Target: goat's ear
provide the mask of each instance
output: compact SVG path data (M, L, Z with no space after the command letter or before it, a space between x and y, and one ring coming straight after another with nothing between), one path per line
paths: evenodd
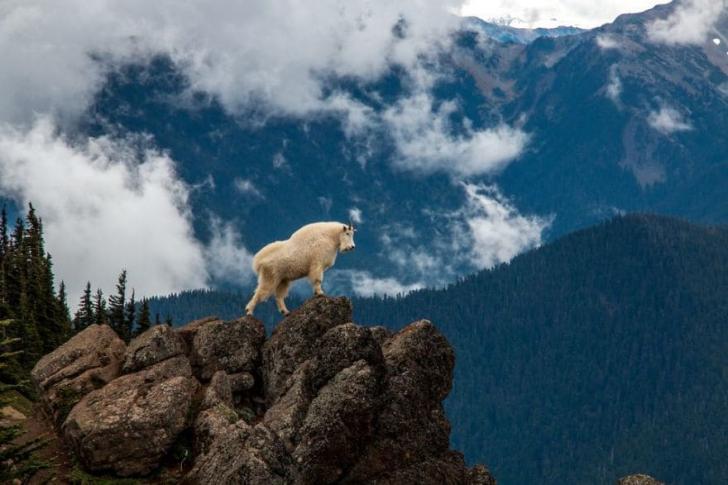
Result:
M345 225L343 225L343 232L346 232L347 230L347 226Z

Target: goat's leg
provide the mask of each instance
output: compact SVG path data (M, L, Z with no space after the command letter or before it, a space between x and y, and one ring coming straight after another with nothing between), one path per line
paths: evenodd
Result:
M317 267L310 271L308 277L313 289L315 295L318 296L324 294L322 287L323 279L323 268Z
M284 280L280 282L275 291L276 304L278 309L282 315L288 315L289 311L285 304L285 299L288 293L289 286L289 282Z
M275 287L266 279L260 274L257 287L253 296L246 306L245 310L247 315L253 315L254 310L258 303L263 302L269 298L273 291Z

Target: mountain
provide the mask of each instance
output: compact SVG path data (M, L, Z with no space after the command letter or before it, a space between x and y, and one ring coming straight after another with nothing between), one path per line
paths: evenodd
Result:
M728 222L728 138L720 135L728 129L728 56L708 36L700 45L654 43L647 32L651 21L669 16L678 2L637 14L620 16L614 23L579 33L563 30L527 33L469 19L431 68L434 81L426 96L413 90L413 74L395 66L375 80L327 78L326 92L342 93L364 106L371 117L401 116L403 124L417 107L445 117L446 128L423 125L396 135L398 124L378 125L360 136L352 135L339 115L328 113L306 117L252 110L244 116L231 113L214 97L204 93L189 94L190 81L165 57L112 70L76 131L86 134L145 135L174 158L180 176L193 188L191 202L198 239L208 242L216 223L230 224L241 234L241 242L252 253L270 241L284 238L306 222L331 219L347 221L351 213L362 217L356 252L339 258L327 284L338 291L370 293L374 286L390 293L446 283L509 258L523 250L620 213L646 210L711 223ZM454 176L446 165L422 170L417 157L403 165L399 144L423 134L442 136L427 143L433 151L459 147L479 129L518 139L503 127L521 131L527 142L519 157L495 171ZM218 277L216 287L249 290L249 282ZM716 24L716 31L728 32L725 13ZM488 239L488 233L515 234L512 239Z
M445 407L453 426L452 442L472 462L486 461L500 483L612 483L614 477L644 470L673 484L724 483L728 478L723 452L728 445L725 407L728 391L728 228L702 226L661 216L633 215L617 218L564 237L488 271L473 275L441 290L421 290L400 298L354 299L355 320L381 324L395 330L403 323L425 318L436 322L456 350L455 381ZM248 295L211 292L190 292L151 302L171 312L177 322L208 314L239 315ZM272 303L261 316L271 330L278 321Z
M481 272L441 290L422 290L401 298L355 300L356 319L392 326L426 316L439 324L457 352L454 389L445 407L453 424L453 442L471 461L486 458L499 483L610 483L613 477L643 469L673 484L726 483L728 476L723 450L727 449L728 345L728 227L705 227L658 216L624 216L572 234L489 271Z
M554 28L519 28L504 24L485 21L476 17L467 17L463 19L465 30L473 30L483 34L489 38L502 43L506 43L527 44L541 37L546 37L550 38L578 34L584 32L584 29L568 26L562 26Z

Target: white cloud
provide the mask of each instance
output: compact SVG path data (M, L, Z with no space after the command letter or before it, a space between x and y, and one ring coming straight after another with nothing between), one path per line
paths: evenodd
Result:
M394 161L395 167L404 170L428 174L441 171L464 177L493 173L502 169L511 161L519 156L527 144L528 135L519 129L502 124L494 128L476 130L469 127L467 120L461 134L454 134L449 117L458 109L454 102L443 102L440 107L433 111L433 100L428 92L423 91L402 100L386 110L382 117L388 127L388 131L394 139L398 153Z
M489 268L499 263L507 262L523 251L540 245L542 232L550 224L550 220L538 217L527 217L520 215L514 207L493 187L471 184L463 184L469 201L462 210L468 229L468 235L472 241L470 252L474 260L474 265L480 269Z
M236 189L242 194L250 196L254 198L265 199L265 197L259 189L255 185L251 180L238 177L236 177L233 182Z
M394 264L398 272L423 285L436 286L450 282L460 274L489 268L500 263L507 262L522 252L540 245L542 233L551 224L551 218L520 215L516 209L495 187L478 184L460 183L465 195L465 204L457 210L448 212L430 211L426 214L431 219L428 227L438 229L422 235L416 227L401 223L382 227L380 239L384 256Z
M674 11L666 18L656 20L647 25L647 31L649 38L653 41L672 45L687 44L702 44L708 40L708 35L713 29L722 12L728 7L726 0L685 0L676 4Z
M620 47L620 42L614 37L607 34L600 34L595 37L595 41L599 47L603 50L616 49Z
M239 113L253 104L288 114L302 115L321 110L346 112L346 129L356 131L366 116L367 108L339 93L326 94L323 85L327 76L349 77L367 80L378 79L394 63L408 68L420 62L422 54L437 51L437 46L449 43L448 33L458 25L457 17L448 13L459 9L460 0L433 2L418 0L351 2L336 0L319 0L315 2L252 0L242 2L227 0L211 3L201 0L181 2L170 0L95 0L91 6L87 1L7 0L0 6L0 109L0 121L29 122L34 112L75 116L85 107L102 82L107 69L122 62L144 59L156 54L167 54L189 77L192 89L205 91L218 97L230 112ZM394 27L399 24L402 35L396 35Z
M387 295L393 296L401 294L403 295L424 287L421 283L404 284L392 277L380 278L373 276L369 271L355 270L337 270L339 278L343 277L349 279L351 285L353 290L357 296L366 297L370 297L376 295L382 296Z
M692 126L688 122L684 120L682 114L675 109L667 106L662 106L659 111L653 111L649 113L647 120L650 126L656 130L664 134L670 134L674 132L685 131L691 130Z
M231 224L225 224L217 218L212 219L212 237L204 252L207 268L211 276L217 281L222 281L238 285L249 283L253 278L252 264L253 254L248 251L242 243L240 235Z
M123 267L128 270L130 282L138 296L157 294L205 286L208 279L203 247L193 236L190 213L187 208L189 189L176 176L173 162L166 154L147 149L136 149L134 140L114 141L107 138L93 138L79 144L73 143L58 135L54 124L47 118L40 118L27 132L4 126L0 128L0 193L24 204L33 202L44 221L47 247L53 253L57 278L65 280L71 295L78 295L87 280L107 291L113 290L116 277Z
M622 82L617 71L617 66L613 64L610 68L609 81L606 87L606 91L607 97L611 99L614 102L619 105L620 101L620 96L622 92Z
M665 0L612 0L597 2L581 0L468 0L460 10L461 14L475 16L488 20L495 20L508 22L515 27L523 27L527 28L544 27L550 28L564 25L591 28L611 22L620 14L643 11L653 7L659 3L665 3Z
M362 211L358 208L354 207L349 210L349 217L352 223L357 224L361 224L363 220L362 215Z

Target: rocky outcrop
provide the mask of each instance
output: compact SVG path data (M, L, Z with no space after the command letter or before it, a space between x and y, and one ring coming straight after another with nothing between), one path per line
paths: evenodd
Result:
M617 481L617 485L665 485L664 483L659 481L655 479L650 476L642 474L637 474L628 476L622 478Z
M208 381L216 372L221 370L227 373L235 373L255 370L260 360L260 350L265 338L265 330L261 322L251 317L244 317L239 319L227 322L213 320L195 325L194 334L190 339L190 330L182 331L190 341L189 356L196 375L200 380Z
M344 298L314 298L293 312L275 329L271 337L265 344L263 350L263 382L267 404L270 405L286 391L288 379L298 367L312 356L316 349L322 336L333 327L353 321L351 302Z
M186 356L177 356L132 374L125 375L114 380L104 387L88 394L73 408L62 427L62 435L86 469L93 471L112 471L121 476L143 475L155 469L186 424L187 414L198 386L197 382L192 376L191 368Z
M119 375L126 348L124 343L108 325L93 325L78 334L56 350L40 359L31 372L31 378L48 412L56 424L60 425L73 407L84 396L94 390L102 387Z
M428 484L496 484L486 467L466 468L462 454L448 449L450 427L441 405L450 390L455 357L449 344L432 323L423 320L411 324L394 334L382 327L364 327L351 323L352 303L344 298L315 297L285 318L266 342L262 324L251 316L227 322L212 317L196 321L176 331L166 326L153 327L116 353L116 373L98 389L88 391L70 412L59 429L81 464L90 471L110 471L120 476L144 476L159 466L182 435L191 440L192 460L184 482L199 484L325 484L329 483ZM56 352L65 356L99 329L84 331ZM49 407L54 407L54 397L41 387L43 372L39 371L38 387ZM54 374L67 375L62 362L74 365L75 359L56 360Z
M185 353L185 344L182 338L168 325L158 325L153 327L132 341L128 347L126 352L122 369L123 374L137 371L155 364L169 358L181 355Z

